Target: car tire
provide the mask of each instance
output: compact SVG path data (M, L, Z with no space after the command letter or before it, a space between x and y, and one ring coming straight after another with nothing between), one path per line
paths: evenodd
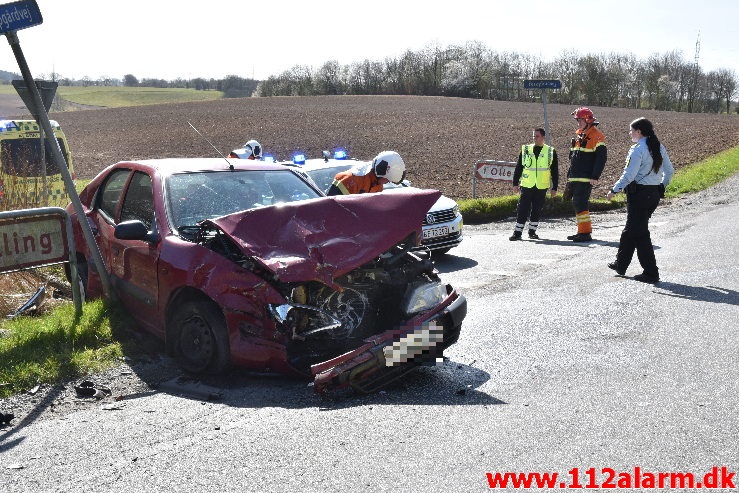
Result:
M214 303L207 301L190 301L177 308L172 321L174 326L171 332L174 336L175 358L182 369L192 374L219 373L226 369L230 361L230 354L227 330L224 318L219 308Z

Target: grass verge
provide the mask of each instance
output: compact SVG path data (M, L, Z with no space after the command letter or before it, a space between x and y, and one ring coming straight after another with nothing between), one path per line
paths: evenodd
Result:
M42 316L22 316L3 323L3 334L0 338L0 397L6 397L29 389L39 384L56 382L76 378L111 367L133 342L125 336L123 329L125 318L119 311L106 305L101 299L84 304L81 316L76 318L73 303L67 303Z
M666 198L673 198L683 194L695 192L706 189L739 172L739 146L727 150L694 164L678 169L666 192ZM458 201L465 223L470 224L478 224L502 220L515 216L518 199L518 194L500 197L468 199ZM562 195L558 194L554 199L547 199L543 212L544 217L565 217L573 214L571 202L562 200ZM625 198L623 194L618 194L614 200L610 202L604 199L595 199L590 202L590 211L594 212L617 209L625 206Z

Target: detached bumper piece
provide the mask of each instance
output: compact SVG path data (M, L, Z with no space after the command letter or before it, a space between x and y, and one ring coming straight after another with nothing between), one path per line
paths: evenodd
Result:
M372 393L380 390L418 366L434 364L442 357L442 351L458 340L462 321L466 315L467 303L463 296L453 293L452 301L447 306L431 316L426 315L420 320L411 321L408 326L398 329L390 330L365 340L365 344L333 359L311 366L314 377L314 389L317 393L322 394L349 388L360 393Z

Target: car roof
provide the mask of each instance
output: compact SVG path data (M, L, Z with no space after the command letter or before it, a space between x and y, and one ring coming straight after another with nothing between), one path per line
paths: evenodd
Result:
M163 158L161 159L151 159L122 161L116 164L116 166L123 166L132 165L150 169L161 175L170 175L180 173L205 172L239 170L237 171L260 170L287 170L290 168L279 164L233 158Z

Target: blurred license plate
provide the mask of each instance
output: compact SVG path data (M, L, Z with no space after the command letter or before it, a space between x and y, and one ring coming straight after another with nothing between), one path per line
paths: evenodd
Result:
M438 344L443 343L443 327L439 325L436 321L432 321L427 324L417 328L412 332L401 338L392 345L383 348L386 366L397 366L405 364L417 357L427 353Z
M437 237L449 235L449 226L442 226L444 227L430 228L423 230L423 239L433 238Z

